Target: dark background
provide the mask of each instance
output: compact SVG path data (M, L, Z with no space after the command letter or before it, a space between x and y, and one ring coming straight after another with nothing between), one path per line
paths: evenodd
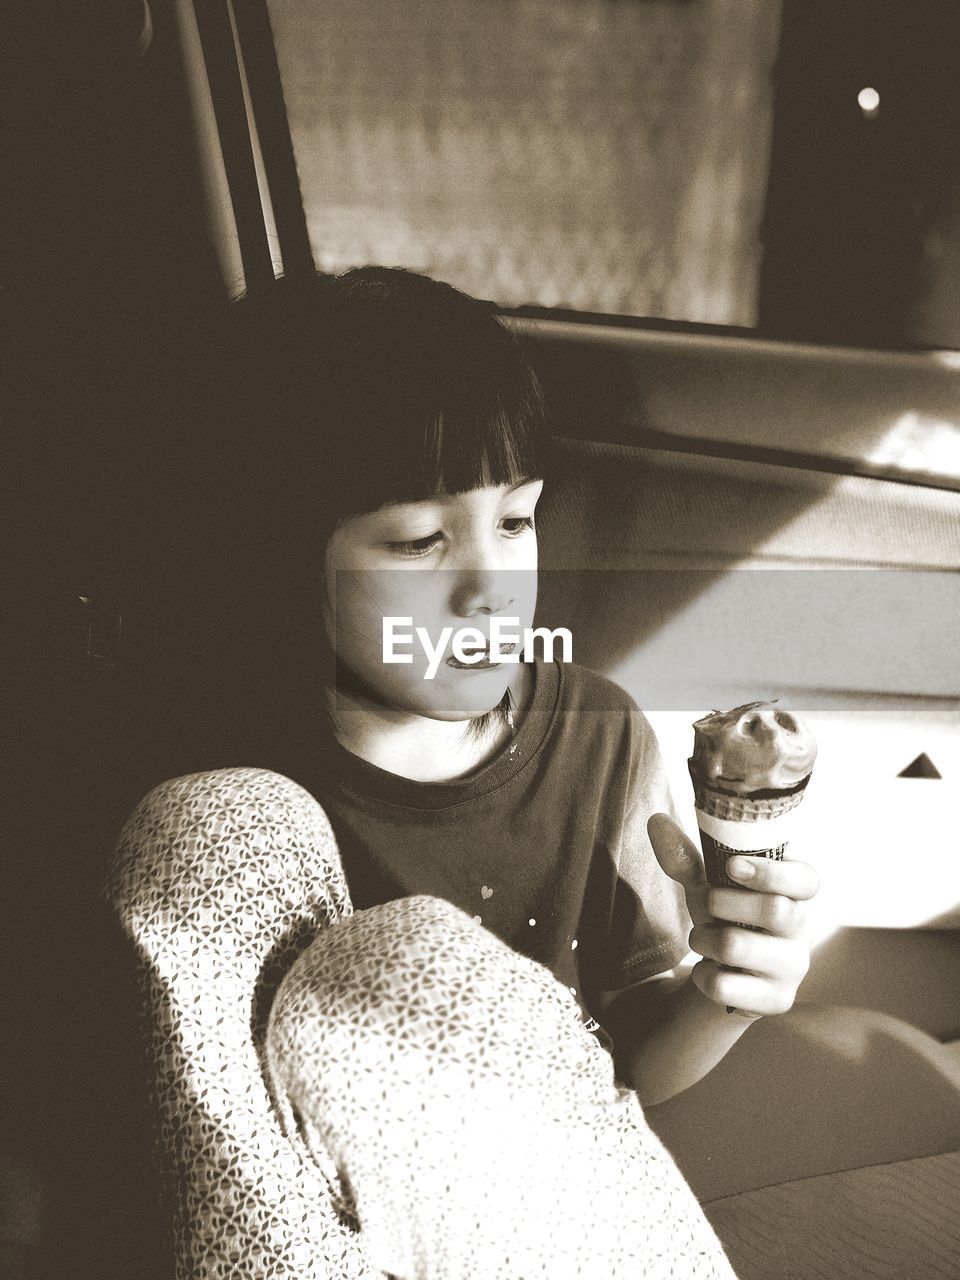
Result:
M761 333L804 340L870 346L903 346L926 324L921 314L938 265L927 236L945 219L958 183L956 152L960 126L960 97L956 70L960 53L960 13L952 0L927 0L917 5L894 0L788 0L784 3L776 70L770 168L762 236L764 247L758 314ZM866 85L878 90L881 105L875 120L864 117L856 98ZM935 335L947 347L959 341L955 311L950 331Z
M154 45L141 57L142 8L122 0L53 4L17 2L5 7L3 218L4 381L3 406L5 694L3 983L5 1003L2 1161L5 1235L0 1270L52 1278L163 1275L149 1172L149 1142L140 1104L128 957L122 956L99 898L110 849L124 816L149 784L195 764L189 733L177 748L157 729L167 694L183 691L192 666L171 637L188 631L175 560L155 554L165 515L167 468L192 433L190 336L222 294L201 211L182 86L161 4L154 7ZM122 654L115 645L116 614L124 616Z

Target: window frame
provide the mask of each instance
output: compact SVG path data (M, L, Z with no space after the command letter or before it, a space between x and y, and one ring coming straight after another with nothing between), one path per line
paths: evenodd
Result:
M960 491L960 353L930 348L891 349L819 344L770 338L744 328L536 307L497 307L497 312L525 345L543 381L555 431L561 437L760 462ZM279 266L288 277L315 271L266 0L178 0L177 17L182 53L192 79L197 137L206 172L218 175L205 192L212 225L229 289L254 292L270 284ZM709 421L692 390L707 383L716 389L717 399ZM864 426L850 432L850 421L887 425L885 437L870 439ZM948 461L937 461L937 451L952 432L957 440ZM766 414L748 411L757 399L766 404ZM198 50L207 81L199 84Z

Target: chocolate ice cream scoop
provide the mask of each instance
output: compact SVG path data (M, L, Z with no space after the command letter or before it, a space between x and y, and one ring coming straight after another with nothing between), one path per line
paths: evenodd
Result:
M816 743L811 732L794 713L773 702L758 701L745 704L728 711L716 711L694 723L695 737L691 767L705 784L739 796L770 790L785 790L795 786L811 773L816 754Z

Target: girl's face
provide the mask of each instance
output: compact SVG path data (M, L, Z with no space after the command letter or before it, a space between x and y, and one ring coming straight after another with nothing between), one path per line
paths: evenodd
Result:
M488 640L492 617L518 620L502 627L503 633L520 634L533 623L537 585L537 543L533 515L544 483L536 479L513 485L487 486L460 493L390 506L349 519L333 533L326 554L326 624L329 638L340 661L389 707L448 722L474 719L498 706L508 686L515 684L519 669L515 662L461 666L453 655L453 634L474 627ZM408 619L395 630L414 639L396 644L395 652L412 655L411 663L395 664L384 662L383 618ZM444 641L433 678L425 678L432 663L415 629L424 628L433 652Z

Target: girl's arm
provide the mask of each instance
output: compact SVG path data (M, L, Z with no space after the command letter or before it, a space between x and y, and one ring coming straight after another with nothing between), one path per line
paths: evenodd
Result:
M637 1092L643 1106L660 1103L697 1083L727 1054L749 1025L755 1015L730 1015L696 989L688 968L647 980L624 992L613 994L605 998L601 1021L614 1042L614 1055L618 1078Z

